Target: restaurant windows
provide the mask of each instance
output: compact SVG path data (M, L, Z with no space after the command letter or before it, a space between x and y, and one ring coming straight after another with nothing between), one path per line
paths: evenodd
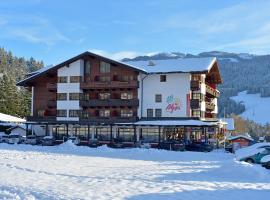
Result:
M90 75L91 73L91 62L89 60L85 60L84 65L84 74L86 75Z
M88 127L86 126L76 126L72 127L74 128L74 135L76 136L81 140L85 141L89 139L88 136Z
M111 68L110 70L111 66L110 63L109 63L102 61L100 63L100 73L110 73L110 72Z
M58 101L67 100L67 93L57 93L57 99Z
M147 109L147 117L153 117L153 109Z
M58 79L58 83L67 83L68 81L68 77L66 76L59 76Z
M110 110L99 110L99 116L102 117L110 117Z
M155 117L162 117L162 109L155 109Z
M110 141L111 139L111 132L110 127L99 127L101 128L97 128L96 131L96 135L98 140L101 141Z
M154 143L159 142L159 129L157 128L141 128L140 139L141 140L145 143Z
M118 130L117 137L121 142L134 142L134 128L119 128Z
M110 99L110 95L112 94L108 93L99 93L99 99L103 100L107 100Z
M67 117L67 110L57 110L57 117Z
M80 83L81 79L81 76L70 76L70 83Z
M155 102L158 103L162 102L162 95L160 94L156 94L155 97Z
M80 93L69 93L69 100L79 100L80 98Z
M166 82L166 75L160 75L160 82Z
M125 92L121 93L121 99L133 99L133 93L129 92Z
M132 117L133 115L133 110L121 110L120 112L120 116L123 117Z

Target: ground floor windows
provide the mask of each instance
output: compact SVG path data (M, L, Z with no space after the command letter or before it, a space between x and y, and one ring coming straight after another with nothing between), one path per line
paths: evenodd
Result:
M135 132L134 128L119 128L118 130L117 137L120 141L127 142L134 142Z
M96 136L98 140L103 141L110 141L111 139L111 132L110 127L104 127L100 128L97 128L96 131Z
M140 140L142 140L142 142L147 143L158 143L159 141L159 128L141 128L140 136Z

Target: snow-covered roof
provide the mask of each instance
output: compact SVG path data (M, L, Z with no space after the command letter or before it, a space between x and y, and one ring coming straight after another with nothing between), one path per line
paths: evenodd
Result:
M254 141L254 139L248 136L244 135L239 135L235 136L231 136L227 139L230 140L234 140L239 138L243 138L251 141Z
M192 72L208 72L211 68L216 60L216 58L214 57L205 57L201 58L183 58L173 59L161 60L141 61L132 61L124 62L134 67L139 67L139 68L144 70L149 73L154 73L181 72L185 73Z
M0 113L0 122L5 122L10 123L8 122L21 123L26 122L26 120L24 119L9 115L2 113Z
M234 119L232 118L225 118L221 120L225 121L227 124L227 130L231 131L235 130L234 121Z
M218 124L215 122L206 122L198 120L159 120L147 121L141 120L143 121L140 121L132 123L118 123L124 125L126 124L129 125L129 124L140 125L159 126L163 126L167 125L172 126L214 126Z

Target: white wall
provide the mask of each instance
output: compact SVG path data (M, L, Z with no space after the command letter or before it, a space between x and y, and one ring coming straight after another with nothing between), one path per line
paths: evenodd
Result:
M67 110L67 117L57 117L57 120L70 120L77 121L80 119L78 118L73 118L75 117L70 118L68 115L68 110L77 110L81 109L79 105L79 101L69 101L69 93L82 93L81 89L80 88L80 83L70 83L70 76L83 76L84 72L84 61L81 59L72 63L68 66L64 66L64 67L58 69L58 77L63 76L67 76L68 78L68 83L57 83L57 92L60 93L68 93L67 98L67 100L63 101L57 101L57 109L60 110L60 109Z
M143 81L143 102L140 101L141 105L143 108L143 117L147 117L147 109L162 109L162 117L187 117L187 97L190 93L190 73L170 73L166 75L166 82L160 82L160 74L156 74L148 75ZM166 109L168 105L176 102L179 107L176 111L170 112ZM156 103L155 101L155 94L162 94L162 103ZM139 91L140 97L141 88L140 86ZM140 113L140 109L138 113ZM155 117L155 111L154 114Z

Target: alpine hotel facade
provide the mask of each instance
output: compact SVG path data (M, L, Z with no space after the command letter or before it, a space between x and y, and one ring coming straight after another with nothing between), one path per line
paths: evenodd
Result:
M89 52L85 52L81 54L55 66L44 68L30 74L16 85L27 87L32 93L31 115L26 120L34 126L42 126L44 134L53 136L59 141L70 136L78 136L81 141L86 143L91 139L98 139L100 143L111 144L116 138L130 147L140 141L150 143L152 147L156 147L160 141L173 140L181 142L207 142L215 139L220 130L216 116L218 112L217 101L220 94L216 88L222 81L220 75L216 58L191 58L145 61L120 62Z

